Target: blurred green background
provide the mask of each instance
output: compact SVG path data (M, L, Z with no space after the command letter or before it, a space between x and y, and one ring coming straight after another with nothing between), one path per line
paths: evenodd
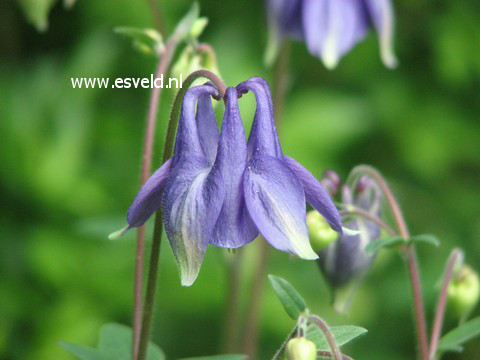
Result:
M149 94L149 89L72 89L70 77L149 77L156 67L156 60L142 55L111 30L117 26L153 27L148 1L78 1L71 10L65 10L60 2L52 7L47 32L38 32L26 20L21 8L40 7L49 0L1 0L0 5L0 356L1 360L67 360L73 358L57 345L58 340L94 345L100 325L112 321L131 325L134 231L115 243L107 240L108 233L124 225L124 215L138 188L143 134ZM373 33L344 58L337 70L330 72L299 43L292 44L291 78L280 131L284 152L298 159L318 177L328 168L335 169L345 178L352 166L364 162L378 167L392 184L413 233L435 233L443 243L439 249L425 245L419 249L427 314L431 321L444 261L453 245L465 248L467 261L480 271L480 121L480 4L474 0L455 1L397 0L396 50L401 65L394 71L386 70L379 60L377 38ZM383 252L361 287L348 317L335 314L329 304L329 291L315 263L296 260L272 250L267 271L290 280L304 295L314 310L333 324L354 324L368 328L369 334L344 350L357 359L414 359L414 337L410 293L402 262L395 253ZM172 358L219 353L222 349L227 281L226 263L233 257L221 249L210 247L199 278L191 288L181 288L171 249L163 242L153 339ZM272 71L262 65L267 29L263 2L254 0L200 1L201 13L211 20L201 40L209 42L217 52L220 71L226 83L232 86L256 74L272 80ZM269 284L265 283L261 320L260 359L269 358L295 324L284 313ZM245 269L242 279L241 306L245 309L258 243L245 247ZM161 102L154 164L159 164L165 124L174 92L165 91ZM190 7L190 1L160 1L169 31ZM452 359L480 359L480 341L471 341L463 354L448 357ZM250 123L254 110L251 95L244 97L242 108L245 124Z

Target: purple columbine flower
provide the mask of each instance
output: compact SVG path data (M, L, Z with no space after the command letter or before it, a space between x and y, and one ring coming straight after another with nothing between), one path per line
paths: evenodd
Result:
M237 248L252 242L260 233L274 247L306 259L317 259L317 255L310 246L305 220L306 200L321 213L334 229L341 232L341 222L339 214L328 194L314 177L296 161L283 155L274 125L272 100L268 84L262 78L253 78L234 87L228 88L225 95L225 110L220 135L218 131L210 97L218 95L214 87L207 84L189 89L184 96L173 157L154 173L137 195L128 212L128 228L141 226L161 206L165 229L180 269L182 285L191 285L197 277L208 243L225 248ZM256 95L257 107L251 133L247 143L238 104L238 96L251 90Z
M339 239L330 245L325 249L319 252L319 265L329 284L335 289L340 288L361 278L370 267L375 257L375 253L366 253L365 248L370 242L379 238L381 232L378 225L359 217L346 223L345 228L358 231L360 233L354 235L342 234ZM348 211L349 206L352 205L369 213L377 217L380 215L382 196L381 191L375 183L369 178L363 177L357 185L355 194L352 194L353 190L344 185L342 195L342 202Z
M360 41L365 38L369 28L373 26L379 35L381 59L387 67L391 68L395 67L397 62L393 50L393 36L394 18L391 0L267 0L267 5L271 36L271 41L279 43L285 36L305 41L311 54L322 59L326 67L332 69L337 65L341 57L349 51Z

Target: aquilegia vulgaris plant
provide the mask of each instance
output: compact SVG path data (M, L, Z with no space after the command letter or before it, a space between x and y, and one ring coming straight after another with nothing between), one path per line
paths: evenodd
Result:
M336 207L320 183L299 163L283 154L275 128L271 94L266 80L256 77L239 84L236 88L228 88L225 95L225 111L220 134L217 129L216 120L211 103L211 96L218 96L217 90L209 84L189 89L184 95L173 158L156 171L139 192L128 212L128 228L141 226L158 208L162 208L165 229L180 268L182 284L188 286L194 282L198 275L208 243L225 248L238 248L251 242L260 234L274 247L305 259L317 259L318 255L311 249L305 220L307 200L322 215L334 230L341 232L341 221ZM247 143L238 104L238 97L251 90L256 96L257 107L251 133Z
M192 285L199 274L208 245L231 249L241 248L261 235L266 241L253 248L258 258L251 272L253 279L244 322L239 319L243 311L239 307L242 267L241 252L231 259L227 273L225 350L229 355L221 358L238 360L255 359L263 284L267 269L267 242L275 248L304 259L317 260L310 262L316 271L320 269L334 292L355 289L372 264L378 250L395 248L405 261L411 283L418 341L419 357L423 360L437 359L445 352L459 349L462 344L480 333L480 318L466 321L480 298L480 282L477 274L463 262L463 253L455 248L447 262L431 333L429 337L416 250L416 244L427 243L438 245L438 240L431 235L411 235L398 202L385 178L374 168L364 165L354 167L342 188L339 176L332 171L320 182L297 161L283 154L275 125L273 101L269 86L263 78L254 77L234 87L226 87L216 74L204 68L216 58L214 49L197 38L208 21L199 17L198 5L194 5L163 44L164 35L150 29L121 28L116 30L131 37L138 48L150 50L160 57L156 75L191 71L176 94L167 130L162 166L149 178L153 149L154 129L161 90L152 89L147 120L142 177L142 187L128 210L126 227L110 236L115 238L136 227L137 237L132 330L122 325L107 325L103 327L97 349L66 343L61 345L82 360L113 359L160 360L165 358L161 350L149 341L154 310L162 232L164 227L179 267L182 286ZM390 0L268 0L270 28L277 45L282 42L282 50L275 74L275 116L279 116L286 92L288 75L288 36L305 41L311 54L321 58L327 67L333 68L344 55L365 37L369 28L374 27L379 35L382 60L390 68L396 63L392 48L393 14ZM272 359L311 360L322 358L349 360L340 347L368 331L354 325L330 326L307 303L297 290L285 279L270 275L270 282L286 313L295 323L290 334L274 355ZM256 109L248 141L240 113L241 97L249 91L255 96ZM156 213L143 300L144 238L144 223ZM448 315L448 309L464 323L442 337L444 315ZM219 130L211 99L222 100L226 106ZM239 328L244 323L242 355L230 355L239 350ZM341 192L339 212L331 199ZM180 44L185 46L175 65L173 60ZM313 276L303 283L315 287L318 280ZM193 86L201 77L211 81L203 85ZM185 331L181 341L188 341L193 335ZM307 202L313 209L307 213ZM214 360L220 357L200 357Z

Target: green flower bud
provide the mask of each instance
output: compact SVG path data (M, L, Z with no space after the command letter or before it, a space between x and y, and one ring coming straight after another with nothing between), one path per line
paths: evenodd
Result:
M287 360L316 360L316 347L315 343L303 337L298 338L294 338L289 340L286 347Z
M457 319L462 319L469 315L469 314L477 304L480 297L480 283L478 275L473 269L465 265L458 272L452 279L448 288L448 310L450 314Z
M194 21L192 26L190 30L190 36L195 39L199 37L202 33L206 27L208 23L208 18L204 17L200 17L202 18L199 18Z
M315 252L318 252L325 248L338 239L338 233L330 227L330 226L318 211L312 210L307 213L306 219L306 223L308 228L310 239L311 245Z

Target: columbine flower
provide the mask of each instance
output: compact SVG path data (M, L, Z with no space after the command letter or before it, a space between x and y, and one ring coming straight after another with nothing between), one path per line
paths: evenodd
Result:
M228 88L225 95L225 110L220 136L218 131L210 97L218 95L215 89L209 85L194 87L188 90L184 96L176 141L174 156L155 172L139 192L128 212L128 228L141 226L158 208L162 209L165 229L180 268L182 285L191 285L197 277L208 243L225 248L238 248L254 240L260 233L274 247L306 259L317 259L317 255L310 247L305 219L305 199L318 210L335 230L341 231L340 217L328 194L314 177L296 161L283 155L274 125L272 100L268 85L262 78L253 78L233 88ZM256 96L257 108L250 136L247 144L238 104L238 96L251 90Z
M344 232L338 239L323 250L319 252L319 265L328 282L334 291L334 296L336 308L340 311L345 310L348 306L357 284L362 278L371 266L375 257L375 253L366 253L365 248L370 242L379 238L381 231L378 225L370 221L360 217L354 219L346 223L345 228L358 231L358 234ZM342 194L342 202L348 210L350 204L369 213L374 216L379 216L382 198L381 190L378 187L371 179L364 177L360 181L355 189L351 189L345 185ZM343 290L339 296L338 290Z
M334 68L342 56L352 49L355 44L364 39L369 28L373 25L379 35L380 49L382 60L387 67L392 68L396 66L396 59L393 51L392 44L394 19L392 6L390 0L267 0L268 13L270 25L271 41L278 43L282 38L286 36L304 40L311 54L321 58L327 68ZM275 44L271 45L275 49Z
M364 250L368 243L376 239L380 236L380 228L373 222L358 217L346 224L344 228L360 231L355 235L342 234L339 239L324 250L319 253L319 263L329 283L334 287L341 287L357 277L362 275L370 266L376 254L368 253ZM363 178L360 182L357 187L355 196L352 195L352 191L348 186L343 186L342 203L347 206L351 204L375 216L379 216L382 196L380 190L374 182L367 178Z

